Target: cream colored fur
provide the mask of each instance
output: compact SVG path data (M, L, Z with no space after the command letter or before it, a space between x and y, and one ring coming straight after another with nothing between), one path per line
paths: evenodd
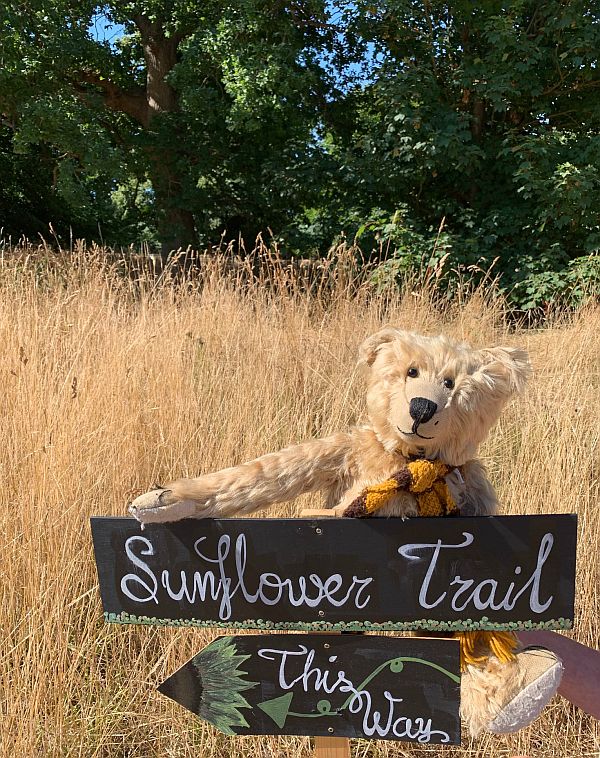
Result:
M491 656L484 667L469 665L461 676L461 715L464 721L468 724L471 735L475 737L492 723L502 709L523 688L525 677L525 672L518 658L514 661L509 663L500 663L497 658Z
M442 336L428 337L387 327L365 341L360 350L361 362L368 367L367 423L346 432L292 446L241 465L192 479L180 479L135 500L130 510L143 523L173 521L190 517L218 517L247 514L274 504L291 500L305 492L324 491L327 506L342 510L368 485L379 483L404 465L410 456L437 458L451 465L463 465L464 488L455 482L450 484L461 503L461 512L471 515L490 514L496 511L496 496L486 477L484 468L475 457L478 445L486 436L509 398L523 387L530 370L526 352L512 348L474 350L464 343L456 343ZM439 407L432 419L418 427L419 436L410 431L414 420L409 415L410 400L418 396L434 400ZM416 502L409 494L398 497L378 514L382 516L416 516ZM418 378L407 377L408 368L418 369ZM455 382L452 390L443 386L444 378Z
M360 360L367 368L367 419L365 425L324 438L298 444L232 468L191 479L182 479L135 499L130 510L141 523L166 522L187 518L239 516L319 490L324 492L327 505L340 513L367 485L378 484L403 467L411 456L439 459L453 466L461 466L462 476L454 475L448 482L464 516L495 514L498 500L475 453L508 400L523 388L531 369L526 352L508 346L477 350L442 336L428 337L388 327L367 339L360 348ZM523 682L518 662L506 666L491 658L485 670L470 667L461 681L462 713L474 735L489 724ZM415 499L409 494L398 495L377 516L417 516ZM436 404L435 414L419 424L411 413L411 400L417 398Z

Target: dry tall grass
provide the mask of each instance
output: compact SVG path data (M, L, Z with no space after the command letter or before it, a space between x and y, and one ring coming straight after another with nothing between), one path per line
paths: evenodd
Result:
M479 345L500 342L527 346L537 371L526 397L511 405L483 451L507 513L578 512L580 517L575 638L598 647L600 601L598 589L599 485L600 310L594 306L537 331L507 330L499 303L476 292L441 310L426 292L377 297L366 288L352 291L339 271L311 295L302 294L291 274L280 271L269 285L251 283L247 271L229 276L217 265L207 268L201 284L175 287L148 279L135 283L99 263L47 264L36 251L24 249L0 260L1 427L0 588L1 756L262 757L311 755L308 738L225 738L156 692L155 686L215 636L211 631L113 626L103 624L88 523L91 514L124 514L127 500L157 482L233 464L296 440L341 429L359 419L364 395L354 364L360 340L386 321L427 332L445 331ZM506 756L524 752L536 758L597 756L600 746L596 723L558 697L534 726L514 737L465 740L463 749L413 748L405 743L353 741L353 756ZM300 505L280 507L278 514L297 513L300 506L318 506L318 498L305 498Z

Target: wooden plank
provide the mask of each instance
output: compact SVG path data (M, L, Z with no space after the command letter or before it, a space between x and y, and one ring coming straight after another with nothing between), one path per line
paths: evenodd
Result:
M486 629L571 628L573 616L575 569L576 517L568 515L473 518L352 519L326 518L319 512L303 519L204 519L149 525L142 531L137 520L125 518L93 518L92 529L103 604L108 622L187 625L229 628L293 629L307 631L362 631L424 629L431 631Z
M459 642L449 639L333 634L271 634L222 636L212 642L160 685L159 690L227 734L287 735L378 739L428 743L460 744L459 703L460 665Z
M314 742L314 758L351 758L350 743L348 738L342 737L315 737ZM301 513L301 518L323 518L335 516L333 511L326 509L304 509Z

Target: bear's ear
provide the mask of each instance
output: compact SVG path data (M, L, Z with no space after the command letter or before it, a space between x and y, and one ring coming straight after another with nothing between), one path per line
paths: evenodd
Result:
M507 397L522 392L532 372L530 361L527 352L519 348L505 347L495 347L478 351L481 362L481 367L478 373L482 374L490 389L494 390Z
M391 326L387 326L369 337L362 343L359 349L359 362L371 366L375 360L379 351L383 345L406 337L407 333Z

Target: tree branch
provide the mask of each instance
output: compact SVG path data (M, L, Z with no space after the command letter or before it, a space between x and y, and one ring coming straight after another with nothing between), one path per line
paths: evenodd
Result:
M343 34L346 30L344 27L317 19L310 18L306 14L305 8L303 8L301 3L291 3L289 6L290 15L299 27L306 27L321 30L328 30Z
M87 71L80 71L77 75L77 80L73 83L77 93L84 96L89 94L89 88L84 85L91 85L101 90L104 103L107 108L125 113L144 126L148 124L148 105L145 90L141 87L137 87L126 90L122 89L112 81L101 76L97 72Z

